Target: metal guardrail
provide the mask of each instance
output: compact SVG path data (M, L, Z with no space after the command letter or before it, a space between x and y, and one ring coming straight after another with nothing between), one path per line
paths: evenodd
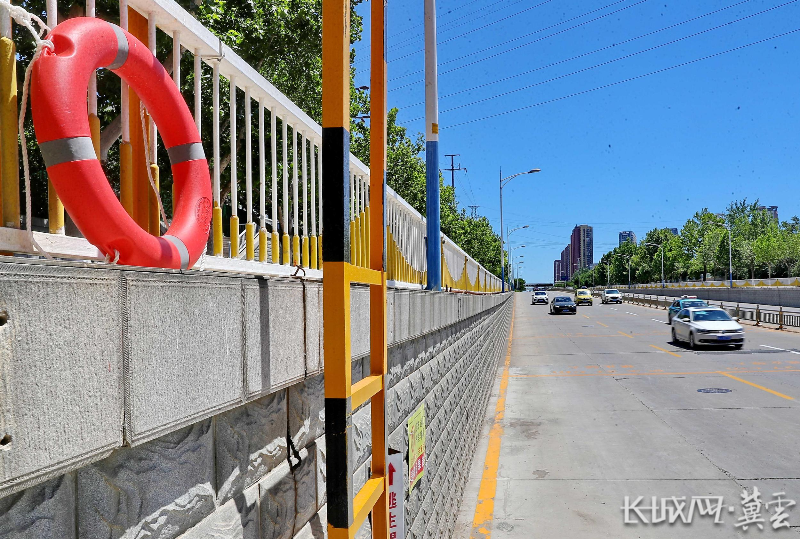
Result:
M755 325L768 324L777 325L779 330L785 327L800 327L800 312L785 312L783 307L765 306L758 305L752 307L729 303L708 301L708 305L722 308L737 320L752 321ZM655 295L623 293L624 302L668 311L669 306L673 303L675 298Z
M153 50L158 29L172 38L172 76L177 85L193 79L193 110L197 127L212 122L212 189L214 200L212 245L199 268L238 273L286 276L299 265L308 268L307 276L320 278L322 265L322 207L321 126L312 119L174 0L120 0L120 24ZM144 144L137 99L123 82L119 102L121 106L119 135L122 145L131 150L120 154L120 176L133 175L130 184L123 182L120 200L133 201L126 208L142 228L157 236L161 231L158 206L151 194L146 167L156 161L157 129L151 120L145 120L148 144ZM391 280L418 285L426 281L425 219L391 189L386 190L387 277ZM366 268L369 249L369 167L350 154L351 256L352 264ZM470 291L491 292L500 290L501 281L472 259L446 236L443 241L443 281L448 287ZM67 236L64 232L64 211L54 191L49 192L49 232L33 232L36 242L54 257L102 261L105 255L83 238ZM21 226L18 200L15 208L0 215L0 251L37 255L34 244ZM4 159L0 164L3 193L20 193L17 163ZM95 78L90 83L88 111L96 147L101 147ZM202 117L202 89L211 84L213 116L209 119ZM16 132L4 133L0 145L12 155L19 153ZM0 103L16 102L16 81L0 89ZM230 206L230 230L242 232L223 237L221 206ZM47 0L47 22L52 28L57 22L58 0ZM230 110L224 111L220 106L220 81L227 81ZM10 20L6 16L0 32L7 46L13 46ZM15 125L18 108L2 108L3 124ZM221 181L224 166L230 170L230 196L223 196ZM187 54L193 57L193 74L181 73L181 58ZM14 54L3 56L2 73L14 72ZM244 182L237 178L237 155L245 158ZM232 150L227 158L220 153L222 140L229 141ZM95 16L94 0L86 0L86 16ZM244 94L244 116L236 113ZM257 117L241 126L241 119ZM244 148L238 143L243 130ZM257 143L258 153L251 151Z

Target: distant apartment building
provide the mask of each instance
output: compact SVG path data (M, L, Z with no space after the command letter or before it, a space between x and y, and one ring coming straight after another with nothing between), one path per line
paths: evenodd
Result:
M563 280L561 277L561 260L557 258L554 262L553 277L553 281L555 282Z
M619 246L621 246L625 243L629 241L636 245L637 243L637 239L635 233L632 231L620 231L619 234Z
M758 209L766 211L769 214L777 221L779 221L778 212L778 206L759 206L759 208Z
M678 228L671 227L667 229L674 235L677 236L679 235L679 231Z
M560 261L560 272L561 278L558 280L568 280L572 277L571 266L571 258L570 247L568 244L562 251Z
M573 230L569 247L571 267L570 268L570 277L575 274L578 270L591 267L593 263L593 228L588 225L576 225Z

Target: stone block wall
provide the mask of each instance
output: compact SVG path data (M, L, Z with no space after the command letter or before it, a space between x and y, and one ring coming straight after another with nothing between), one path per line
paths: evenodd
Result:
M322 290L320 282L173 272L81 267L66 263L15 263L0 263L0 347L0 436L12 440L0 448L0 537L13 539L178 538L320 538L326 529ZM464 485L496 363L506 343L511 306L504 296L474 296L391 289L388 295L389 364L387 410L391 446L407 453L406 420L421 402L426 403L428 462L425 474L406 501L408 537L447 536ZM353 287L353 382L368 374L368 290ZM356 489L368 479L371 447L369 405L354 414L353 470ZM363 538L370 533L368 520L358 534Z

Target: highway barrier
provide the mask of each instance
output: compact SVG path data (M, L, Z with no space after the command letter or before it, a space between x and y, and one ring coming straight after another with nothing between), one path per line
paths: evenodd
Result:
M713 302L709 301L709 305L722 308L728 312L732 317L739 321L743 320L752 322L756 325L766 324L777 325L779 330L788 327L800 327L800 312L786 311L782 306L742 305L738 303ZM647 294L623 293L624 302L667 311L676 298L668 296L651 295Z

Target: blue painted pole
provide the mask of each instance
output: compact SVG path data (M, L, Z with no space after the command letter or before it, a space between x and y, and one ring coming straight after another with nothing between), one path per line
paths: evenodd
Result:
M439 126L438 121L438 89L435 0L425 0L424 8L425 24L425 87L426 109L426 209L427 231L427 279L426 290L440 290L442 279L441 255L440 198L438 139Z

